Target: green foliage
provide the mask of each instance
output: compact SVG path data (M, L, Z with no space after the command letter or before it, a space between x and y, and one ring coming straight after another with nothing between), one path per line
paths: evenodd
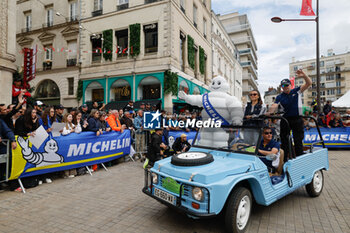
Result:
M200 45L199 50L199 63L200 73L203 74L205 73L205 55L204 50Z
M112 44L113 38L113 31L114 30L111 29L103 31L103 50L103 56L105 60L112 60L113 48L113 42Z
M79 102L82 98L83 96L83 82L84 81L80 80L79 79L76 93L76 97Z
M137 23L135 24L129 25L130 37L130 55L133 57L135 57L139 55L140 53L140 39L141 25Z
M177 73L171 72L170 70L166 70L164 74L165 79L164 82L164 93L167 94L173 93L171 94L175 96L178 94L178 77Z
M188 60L189 66L193 69L195 69L195 56L194 39L190 36L188 34L187 38L188 46Z

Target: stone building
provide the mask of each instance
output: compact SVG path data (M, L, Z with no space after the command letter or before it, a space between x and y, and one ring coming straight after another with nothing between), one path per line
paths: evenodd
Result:
M258 50L250 23L246 14L241 15L237 12L236 12L223 15L219 15L219 18L226 30L231 39L234 43L239 51L240 57L240 63L243 69L243 80L242 84L243 92L243 96L245 100L249 100L248 95L250 91L254 89L257 90L258 88L257 79L258 81L258 72L257 74L258 65L257 50Z
M16 46L15 42L16 36L15 30L16 20L16 14L15 16L16 9L16 5L15 1L11 0L2 0L0 3L0 102L7 105L11 103L12 99L12 80L13 74L16 70L15 59L16 61Z
M339 54L334 54L332 49L329 49L327 55L320 58L320 80L321 104L325 104L328 99L332 102L338 99L347 92L350 88L350 52ZM292 61L289 66L290 77L295 77L295 70L301 69L309 75L312 80L312 86L302 94L302 103L306 106L310 106L313 101L317 98L316 85L316 77L317 73L316 68L316 63L315 59L308 59L310 60L296 61ZM295 78L295 86L301 86L305 81L301 78Z
M79 78L79 68L77 60L77 54L79 41L78 12L78 6L79 2L76 0L69 1L35 0L17 0L17 22L16 26L17 42L17 67L23 67L23 49L37 47L36 78L29 83L35 88L33 96L49 105L62 104L66 107L73 107L78 105L76 98L76 91Z
M240 100L242 97L242 68L240 64L240 59L239 52L231 39L227 33L224 27L218 17L212 11L212 68L213 76L219 75L225 77L228 82L230 86L230 94L236 96Z

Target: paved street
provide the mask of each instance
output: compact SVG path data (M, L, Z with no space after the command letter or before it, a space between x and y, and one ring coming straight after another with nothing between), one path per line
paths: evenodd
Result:
M28 189L26 194L6 191L0 194L0 232L123 232L192 232L224 232L224 223L222 219L216 218L205 220L193 220L183 216L143 194L141 190L143 183L143 175L142 164L138 162L126 162L110 168L108 173L101 169L92 176L86 175L70 179L57 179L51 184L44 184L35 188ZM325 186L320 198L308 198L304 187L268 207L254 205L253 209L252 220L247 232L350 232L350 151L344 151L332 150L330 154L330 164L331 170L325 173Z

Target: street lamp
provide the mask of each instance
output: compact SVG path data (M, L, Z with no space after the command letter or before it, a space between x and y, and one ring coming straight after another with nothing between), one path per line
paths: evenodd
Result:
M319 53L320 55L319 48L319 0L317 0L316 7L316 17L313 19L283 19L279 17L275 17L271 18L271 21L275 23L280 23L284 21L315 21L316 23L316 64L317 74L316 78L317 82L316 89L317 87L317 107L319 114L321 109L320 92L320 66Z

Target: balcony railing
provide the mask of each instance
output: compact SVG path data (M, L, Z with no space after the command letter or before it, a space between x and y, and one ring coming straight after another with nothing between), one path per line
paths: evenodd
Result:
M52 27L53 25L53 21L49 21L49 22L44 23L43 22L42 27L46 28L47 27Z
M78 16L69 16L71 17L66 17L66 22L73 22L78 21Z
M74 66L76 66L77 62L77 59L75 58L71 59L67 59L67 67Z
M117 11L124 10L124 9L128 9L129 7L129 3L124 3L126 4L117 5Z
M145 4L146 4L157 2L162 0L145 0Z
M100 10L96 10L92 12L92 17L95 17L103 14L103 10L101 8Z
M43 62L43 68L44 72L46 70L51 70L52 68L52 61L45 61L47 62Z
M251 60L253 60L255 67L257 67L257 60L252 50L253 49L247 48L249 49L240 50L239 53L241 55L250 55L251 57L250 61Z
M25 27L27 28L22 28L21 31L22 33L29 32L31 31L31 27Z

